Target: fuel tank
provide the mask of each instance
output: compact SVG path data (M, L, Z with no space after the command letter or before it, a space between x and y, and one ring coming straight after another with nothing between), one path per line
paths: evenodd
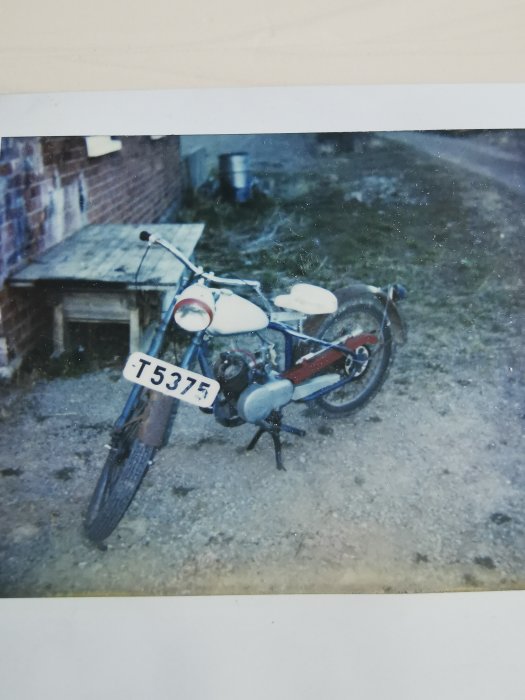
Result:
M269 322L269 318L263 310L255 304L234 293L228 289L220 289L218 298L215 303L215 312L213 320L207 330L209 333L217 335L229 335L261 330L267 327Z

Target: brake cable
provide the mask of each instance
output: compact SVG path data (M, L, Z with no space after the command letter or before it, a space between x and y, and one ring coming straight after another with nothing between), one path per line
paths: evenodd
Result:
M147 246L146 247L140 261L135 274L134 284L137 292L138 290L139 292L138 285L138 279L141 268L148 253L151 247L151 244Z

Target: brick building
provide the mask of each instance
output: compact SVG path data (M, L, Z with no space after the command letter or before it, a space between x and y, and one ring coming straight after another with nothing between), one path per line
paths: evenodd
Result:
M64 239L86 224L107 223L149 223L168 220L175 212L180 202L181 191L180 142L177 136L158 138L141 137L120 137L116 140L107 138L59 137L2 138L0 154L0 375L8 375L19 363L24 354L50 333L50 310L43 299L32 290L9 288L9 276L40 253Z

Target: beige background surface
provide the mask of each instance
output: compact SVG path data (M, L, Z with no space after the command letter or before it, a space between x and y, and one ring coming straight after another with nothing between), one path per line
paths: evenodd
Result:
M310 2L298 0L222 0L216 3L209 0L124 0L80 2L76 0L2 0L0 22L0 92L133 89L158 89L183 87L333 84L517 82L525 81L525 43L523 39L525 4L519 0L328 0Z

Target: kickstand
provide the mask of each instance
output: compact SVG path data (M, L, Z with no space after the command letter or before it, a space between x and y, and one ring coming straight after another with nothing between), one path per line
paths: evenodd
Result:
M282 424L282 418L281 413L277 411L273 411L268 417L267 421L261 421L260 426L258 430L246 448L249 452L254 448L262 435L266 432L270 434L272 438L275 452L276 464L278 470L285 470L282 459L282 446L280 436L281 431L283 431L302 436L306 435L306 431L288 425Z

